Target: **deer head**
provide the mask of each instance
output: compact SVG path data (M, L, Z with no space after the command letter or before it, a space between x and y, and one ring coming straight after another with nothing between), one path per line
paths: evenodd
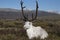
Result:
M36 12L35 17L32 12L32 19L30 20L28 18L28 13L26 18L26 15L25 17L24 10L25 6L23 6L23 2L24 3L22 0L20 1L21 7L22 16L24 17L23 20L23 21L31 21L36 20L38 12L38 1L36 0Z

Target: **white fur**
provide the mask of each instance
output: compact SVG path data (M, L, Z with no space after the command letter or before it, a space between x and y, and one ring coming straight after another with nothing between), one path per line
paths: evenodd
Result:
M40 39L44 39L48 37L48 33L42 28L39 26L36 27L31 24L33 23L28 21L26 22L25 23L24 27L26 30L27 34L30 40L31 39L40 37Z

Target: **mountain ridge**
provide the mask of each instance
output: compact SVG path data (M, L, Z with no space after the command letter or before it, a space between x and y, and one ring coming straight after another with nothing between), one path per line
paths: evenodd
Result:
M21 18L22 16L21 10L13 9L12 8L0 8L0 19L17 19L17 18ZM43 17L43 16L54 16L54 15L57 15L58 16L59 14L56 13L52 13L52 12L46 12L46 11L42 11L40 10L38 11L38 17ZM24 10L24 12L26 16L28 14L30 18L32 13L35 15L35 10ZM29 13L29 14L28 13Z

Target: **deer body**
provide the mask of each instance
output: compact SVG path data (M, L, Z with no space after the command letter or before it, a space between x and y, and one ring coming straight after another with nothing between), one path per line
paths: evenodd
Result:
M24 28L26 29L27 34L30 40L31 39L40 37L40 39L44 39L47 38L48 34L44 29L39 26L36 27L32 25L32 22L25 22Z

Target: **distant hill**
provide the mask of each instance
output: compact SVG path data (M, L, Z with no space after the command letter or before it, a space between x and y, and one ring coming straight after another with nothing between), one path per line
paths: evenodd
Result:
M14 19L21 18L22 17L21 10L14 9L8 8L0 8L0 19ZM59 14L52 12L40 11L38 11L38 17L51 16L60 16ZM35 16L35 11L34 10L30 11L29 10L25 10L24 12L26 16L26 14L28 14L30 18L31 16L31 15L33 12Z

